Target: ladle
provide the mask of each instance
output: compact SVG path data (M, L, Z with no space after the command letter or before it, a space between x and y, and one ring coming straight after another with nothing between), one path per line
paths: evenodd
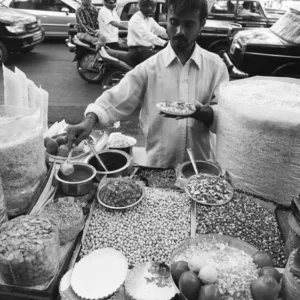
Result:
M191 237L194 238L195 238L196 234L196 202L194 201L192 201L191 206ZM197 167L192 150L189 148L188 147L187 151L191 162L193 166L194 170L196 174L199 174Z
M74 171L74 167L72 163L71 164L70 160L73 150L73 148L70 149L72 150L70 150L67 158L66 161L63 162L60 167L61 172L66 176L71 175Z
M100 157L97 153L95 149L92 144L90 144L86 139L85 142L89 147L93 153L95 157L105 171L105 172L109 172L108 170L102 161Z

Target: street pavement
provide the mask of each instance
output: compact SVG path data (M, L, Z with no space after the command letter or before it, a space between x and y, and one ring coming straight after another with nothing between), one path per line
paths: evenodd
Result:
M100 84L90 84L84 81L79 75L76 68L76 62L71 62L75 53L70 53L63 40L47 40L37 46L33 51L27 54L21 54L13 55L10 60L5 66L14 71L15 66L24 72L28 78L35 82L36 86L40 86L49 93L49 114L48 119L50 124L65 119L67 123L72 124L78 123L82 120L84 110L88 104L94 102L97 97L101 95L101 91ZM137 145L140 146L144 145L144 138L141 133L138 123L138 116L139 110L137 109L132 115L121 122L120 132L136 137L138 141ZM4 95L3 74L2 69L0 66L0 105L4 103Z

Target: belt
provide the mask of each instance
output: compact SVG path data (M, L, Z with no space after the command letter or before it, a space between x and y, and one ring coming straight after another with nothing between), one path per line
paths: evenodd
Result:
M153 50L154 47L152 46L130 46L127 48L132 49L146 48L152 50Z

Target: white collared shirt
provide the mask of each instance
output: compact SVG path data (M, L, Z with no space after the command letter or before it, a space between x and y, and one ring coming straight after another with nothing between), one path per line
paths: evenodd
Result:
M98 17L99 26L100 34L101 34L106 38L106 42L109 43L119 42L118 28L110 24L109 23L113 21L119 22L121 21L115 9L111 10L104 6L99 10Z
M227 68L219 56L203 49L196 45L193 54L184 66L177 57L170 44L166 48L142 63L126 74L119 84L104 92L95 102L87 107L85 113L94 112L98 117L101 126L103 127L108 123L123 119L131 114L141 103L140 115L139 119L141 128L146 139L147 165L153 167L175 167L180 163L189 160L186 149L191 148L196 159L202 160L215 159L215 136L212 132L215 127L216 115L210 128L193 118L178 120L162 117L156 107L157 103L164 101L182 101L193 104L200 103L205 106L217 103L217 90L221 83L229 80Z
M157 36L160 36L164 38L168 38L165 28L161 26L151 17L147 18L139 11L131 17L128 23L128 29L127 42L129 47L134 46L143 46L150 47L154 45L161 46L165 46L163 45L167 42Z

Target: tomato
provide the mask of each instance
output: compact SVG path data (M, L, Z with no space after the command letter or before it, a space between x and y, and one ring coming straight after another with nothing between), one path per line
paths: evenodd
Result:
M279 271L273 267L268 266L264 266L266 267L261 268L259 272L259 276L268 275L272 276L279 284L280 281L282 276L281 275Z
M181 293L182 294L189 300L197 300L200 290L201 286L201 282L197 275L193 272L191 271L186 271L180 276L179 283L179 289Z
M203 286L202 286L200 291L198 300L222 300L222 298L218 288L215 284L207 284Z
M264 266L269 266L273 267L272 257L268 252L262 251L258 251L252 255L253 261L257 266L259 268L266 267Z
M177 261L171 265L171 274L176 285L178 286L180 277L184 272L189 271L188 263L185 261Z
M264 275L257 278L257 279L253 281L250 287L253 300L275 300L278 296L280 289L280 287L276 280L271 276L269 275Z

